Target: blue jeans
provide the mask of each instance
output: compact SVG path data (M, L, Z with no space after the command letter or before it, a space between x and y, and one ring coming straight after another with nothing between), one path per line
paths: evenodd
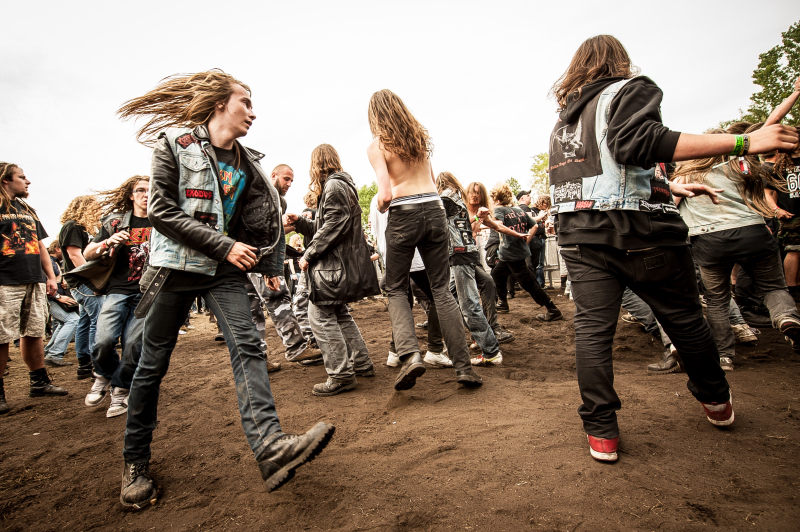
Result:
M134 315L134 311L141 297L141 292L132 294L110 294L106 296L97 323L97 332L92 353L92 359L95 373L111 380L111 386L129 389L137 365L141 355L144 320L137 319ZM116 349L117 340L121 338L122 356L121 361Z
M169 367L170 358L176 344L179 331L195 298L201 294L216 317L228 346L242 425L250 447L256 455L272 441L281 430L271 391L265 356L259 348L260 340L251 318L248 296L242 279L234 277L204 292L193 291L175 292L162 291L157 297L144 320L144 334L141 358L135 372L130 392L123 454L126 461L135 463L149 461L151 452L152 433L156 426L160 384Z
M482 351L484 357L492 358L499 352L500 348L494 333L487 320L482 308L480 294L476 281L476 264L463 264L450 266L453 274L451 283L455 285L459 305L466 324L474 340Z
M77 357L79 364L84 365L91 363L91 354L93 349L95 338L97 320L101 311L104 297L96 294L85 285L80 285L79 287L71 289L72 297L79 303L80 315L75 338L75 348Z
M75 333L79 320L79 313L66 311L57 303L53 301L49 301L50 313L53 320L53 326L51 339L45 347L45 356L52 358L63 358Z

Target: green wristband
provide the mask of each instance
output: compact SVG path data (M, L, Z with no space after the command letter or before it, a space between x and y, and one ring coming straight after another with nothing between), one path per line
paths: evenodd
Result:
M735 135L735 142L736 140L735 146L733 152L729 155L736 156L741 155L744 145L744 140L742 135Z

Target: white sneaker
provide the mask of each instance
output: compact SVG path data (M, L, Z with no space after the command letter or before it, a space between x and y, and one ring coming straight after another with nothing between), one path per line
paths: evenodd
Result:
M735 336L737 342L742 343L749 343L756 342L757 338L751 329L747 324L739 324L737 325L732 325L731 328Z
M128 409L128 405L129 389L114 387L111 392L111 402L106 414L107 418L115 417L126 413Z
M500 366L503 360L502 353L498 352L494 357L490 358L486 358L482 355L471 359L471 364L474 366Z
M110 380L95 373L94 374L95 380L89 393L85 399L85 406L95 406L101 403L110 387Z
M392 367L396 367L400 365L400 361L399 357L396 353L389 351L388 357L386 363L387 366Z
M423 361L434 366L443 367L453 367L453 364L449 357L444 352L440 353L434 353L428 350L423 360Z

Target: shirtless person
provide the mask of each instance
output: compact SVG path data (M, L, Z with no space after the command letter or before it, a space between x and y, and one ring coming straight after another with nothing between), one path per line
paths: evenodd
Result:
M407 296L409 273L415 248L419 250L429 279L444 339L452 358L458 382L471 388L482 385L482 380L472 369L459 309L448 287L450 277L447 220L442 202L438 194L429 157L432 147L427 131L413 116L398 96L385 89L372 94L368 111L370 128L374 138L368 149L369 159L376 173L378 188L378 207L381 212L390 211L387 228L386 285L389 302L389 311L398 356L403 363L394 385L396 390L411 389L425 370L416 336L413 317Z

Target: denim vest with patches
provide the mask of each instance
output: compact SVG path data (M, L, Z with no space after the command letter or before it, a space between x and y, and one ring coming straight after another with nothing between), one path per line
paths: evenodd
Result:
M607 144L607 133L611 101L629 80L625 79L611 84L583 110L576 124L565 124L559 120L551 136L550 151L550 191L553 203L552 214L585 210L632 210L678 214L678 210L673 201L666 176L657 175L654 169L648 169L616 162Z
M447 189L439 195L443 198L453 201L459 208L458 214L454 216L448 216L449 240L449 255L473 252L478 252L477 246L473 237L469 214L466 206L461 198L459 193L451 189Z

